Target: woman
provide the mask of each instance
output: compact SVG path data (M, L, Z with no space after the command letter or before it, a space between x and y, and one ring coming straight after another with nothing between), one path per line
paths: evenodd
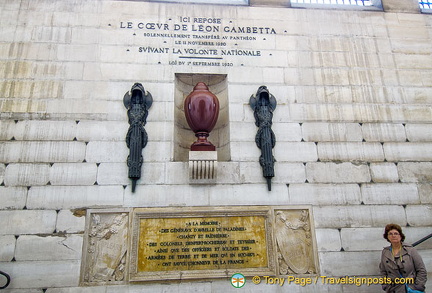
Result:
M414 282L407 285L412 289L424 291L427 278L427 273L422 259L416 250L410 245L403 243L405 237L400 226L396 224L387 224L383 236L391 245L383 249L381 258L380 269L382 275L389 278L393 281L396 279L405 278L413 278ZM398 282L392 282L392 284L384 284L383 288L386 292L397 293L405 293L406 291L405 284L395 284Z

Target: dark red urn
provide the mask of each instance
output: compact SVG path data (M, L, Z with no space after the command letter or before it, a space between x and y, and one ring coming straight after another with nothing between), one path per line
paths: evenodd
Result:
M186 98L184 102L184 108L186 119L190 127L194 132L198 140L191 145L191 151L215 151L216 147L212 143L207 140L207 138L217 122L219 111L219 102L216 96L210 92L206 84L202 82L198 82L191 93Z

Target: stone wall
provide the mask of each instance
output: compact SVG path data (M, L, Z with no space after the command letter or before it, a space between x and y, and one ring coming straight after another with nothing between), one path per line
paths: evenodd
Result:
M37 292L62 293L90 292L215 292L235 290L226 279L173 282L158 282L84 288L79 286L81 258L86 209L150 207L263 205L312 205L315 225L321 276L377 276L381 248L387 244L382 235L384 225L393 221L405 227L408 242L413 242L430 233L432 224L432 154L432 77L432 16L420 14L408 5L383 5L387 12L349 11L261 7L245 7L147 3L136 1L119 1L1 0L0 40L0 269L13 277L8 293ZM176 77L178 73L187 74L226 75L229 136L227 158L219 162L217 185L191 187L188 176L188 162L175 158L177 126L175 116ZM172 64L174 54L145 54L137 48L148 46L176 47L175 38L166 38L166 45L161 45L162 38L144 38L142 28L121 28L128 22L165 23L180 16L221 18L241 26L262 26L274 28L277 34L253 34L255 42L227 40L227 47L262 51L260 57L234 56L225 58L233 66L200 66ZM141 82L155 99L145 125L150 140L143 152L144 162L136 192L132 194L126 163L128 151L124 140L129 124L122 98L135 82ZM256 125L248 100L260 85L266 85L279 102L273 116L273 129L277 138L274 154L276 161L271 193L267 189L258 160L260 152L255 143ZM289 292L378 292L377 286L329 285L317 284L303 287L291 284ZM432 240L417 246L428 268L432 272ZM249 291L278 291L278 285L257 285L248 282Z

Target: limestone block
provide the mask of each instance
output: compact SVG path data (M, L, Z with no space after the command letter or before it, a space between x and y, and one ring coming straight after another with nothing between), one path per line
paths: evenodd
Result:
M361 184L362 202L365 204L396 204L400 205L405 204L419 204L420 202L419 196L416 184L396 183L376 183L372 184Z
M126 163L127 158L129 154L129 150L127 147L125 142L118 142L96 141L92 141L87 144L86 158L85 156L86 162L105 163L122 162Z
M289 184L288 191L289 189L289 204L307 204L323 206L324 205L331 205L360 204L360 187L356 184L310 184L307 183L303 184Z
M189 177L188 171L189 165L188 167L188 162L167 162L165 168L166 176L165 180L166 184L187 184ZM219 175L222 175L219 177L218 175L218 180L221 180L223 183L225 179L227 177L231 178L239 176L229 171L233 168L226 166L230 164L229 162L218 162L221 171ZM228 171L223 171L227 168L228 168Z
M4 181L6 167L5 164L0 164L0 184L3 183L3 179Z
M332 143L328 142L320 142L317 147L318 151L318 156L321 161L356 161L365 162L384 161L384 156L381 143L350 142L336 142Z
M410 143L407 142L403 143L384 143L384 150L385 158L389 161L432 161L432 154L429 150L432 148L432 143L424 143L420 142L416 143Z
M272 182L285 184L290 183L301 183L305 182L306 178L306 173L304 164L300 163L295 163L275 162L275 176L272 180ZM262 176L260 177L264 180Z
M125 161L124 163L101 163L98 167L97 176L97 180L98 184L103 185L108 185L117 184L126 185L130 183L130 179L128 177L128 167ZM144 173L141 174L144 175Z
M326 276L361 276L380 275L379 270L379 266L381 251L342 252L323 252L319 253L321 270L321 275ZM375 285L375 292L379 292L381 289L381 285Z
M401 182L432 182L432 162L400 162L397 166Z
M277 142L273 153L276 161L281 162L306 162L317 161L318 157L317 156L317 151L315 143L307 142Z
M149 141L171 141L174 135L174 125L175 124L170 121L166 122L167 121L160 122L154 121L150 121L146 124L145 128L148 134Z
M19 141L12 141L0 143L0 161L5 162L27 162L31 163L36 162L82 162L84 159L86 147L84 142L57 142L53 141L41 142L31 141L27 142Z
M54 232L56 221L57 215L55 210L15 210L11 211L0 211L0 222L4 224L0 226L0 234L12 234L16 235L23 234L50 234Z
M103 185L111 185L116 184L127 185L131 183L131 181L128 177L128 167L126 162L122 163L101 163L98 168L97 175L97 180L98 184ZM160 163L144 162L141 168L141 179L137 181L137 185L148 184L161 184L165 183L165 163Z
M380 250L384 247L389 245L387 241L382 237L384 230L385 225L381 228L345 228L341 229L341 238L342 246L345 251L375 251Z
M0 237L0 261L5 262L9 262L13 259L15 250L16 239L14 235L3 235L1 236Z
M346 162L342 163L322 163L319 162L315 163L306 163L306 172L307 180L311 183L353 183L370 182L371 178L367 164L362 164L358 165Z
M92 163L56 163L51 166L49 173L49 178L51 185L93 185L96 181L96 176L98 168L96 164Z
M29 190L27 202L27 208L32 209L55 209L53 210L69 209L87 207L111 207L122 206L123 202L123 186L102 186L94 185L92 186L55 186L33 187Z
M325 141L362 141L362 135L361 128L360 124L356 123L319 123L307 122L302 124L302 128L303 140L308 141L318 142Z
M2 269L12 276L11 282L8 289L23 288L38 288L61 287L67 287L78 286L80 270L80 260L63 260L61 261L26 261L2 263Z
M58 60L67 61L79 61L84 62L89 61L89 62L98 60L98 55L99 49L96 44L91 45L91 44L82 45L64 44L57 44L57 56Z
M0 120L0 140L5 141L12 139L15 133L15 128L16 124L14 121L10 120Z
M253 184L231 185L227 185L219 186L218 189L212 189L209 193L209 199L210 205L282 205L288 203L288 191L285 184L278 184L272 183L272 191L267 191L267 186L264 182L263 184Z
M341 228L364 227L369 227L384 226L389 223L397 223L402 226L406 226L406 221L404 208L402 206L386 205L373 205L369 206L363 205L353 206L355 205L347 206L336 205L332 206L314 207L314 212L315 224L317 228Z
M403 125L401 124L376 123L375 123L364 123L362 126L362 130L363 136L366 141L371 142L375 141L382 142L391 141L389 142L404 141L406 140L405 129Z
M418 184L418 190L420 198L420 202L423 204L432 204L432 196L431 198L432 190L432 184L428 183L420 183L422 184Z
M315 232L316 232L316 236L317 246L319 252L326 251L340 251L341 247L342 247L340 233L338 229L316 229Z
M9 164L6 168L4 182L5 186L27 186L46 185L49 180L50 164Z
M428 124L406 124L405 128L406 128L407 139L411 142L422 142L420 141L428 142L432 141L432 125Z
M432 65L432 61L429 60L424 58L423 55L415 54L393 54L395 61L398 66L398 68L405 69L411 69L424 70L428 69Z
M8 187L0 186L1 201L0 202L0 210L5 209L9 210L10 209L21 209L25 207L27 196L27 188L25 187Z
M60 210L58 213L56 226L56 230L57 232L66 233L82 233L85 229L85 218L84 214L79 212L80 210L73 211L71 210Z
M50 236L21 235L16 241L15 258L18 261L38 261L73 260L80 260L81 258L83 240L81 235Z
M300 124L296 123L274 123L272 127L273 130L275 134L277 142L282 141L286 142L297 141L301 141L302 137Z
M247 169L248 168L243 165L245 164L247 166L248 163L230 162L218 162L218 172L217 183L220 184L239 184L243 182L242 180L243 178L241 172L242 171ZM180 178L184 177L180 174L176 174L176 177L181 177L176 179L178 180ZM172 181L167 181L170 182Z
M125 121L94 121L80 120L76 127L76 137L78 141L123 141L124 143L127 132L129 126L125 117Z
M305 169L303 163L292 163L276 162L274 167L275 175L272 179L272 183L280 183L284 184L289 183L303 183L305 180ZM255 183L266 184L266 180L263 176L263 172L259 162L241 162L239 171L241 183Z
M143 206L147 207L168 206L205 206L209 205L209 193L211 193L215 186L197 185L141 185L136 188L135 193L131 193L131 186L129 185L125 190L123 207L136 207ZM222 201L217 204L220 204Z
M369 166L372 179L372 181L376 183L393 182L398 182L399 179L398 170L397 166L393 163L387 163L383 162L385 163L371 163Z
M231 147L231 160L234 161L256 161L259 159L260 155L260 150L256 145L254 142L232 142L230 143Z
M422 227L423 226L431 226L432 224L432 207L429 205L408 205L406 208L406 215L408 224L413 227L416 226Z

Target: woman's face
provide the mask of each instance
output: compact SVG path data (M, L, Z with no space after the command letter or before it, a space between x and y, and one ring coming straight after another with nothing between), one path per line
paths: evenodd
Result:
M397 230L395 229L393 229L389 231L387 235L388 238L392 245L393 244L399 244L401 241L401 236Z

